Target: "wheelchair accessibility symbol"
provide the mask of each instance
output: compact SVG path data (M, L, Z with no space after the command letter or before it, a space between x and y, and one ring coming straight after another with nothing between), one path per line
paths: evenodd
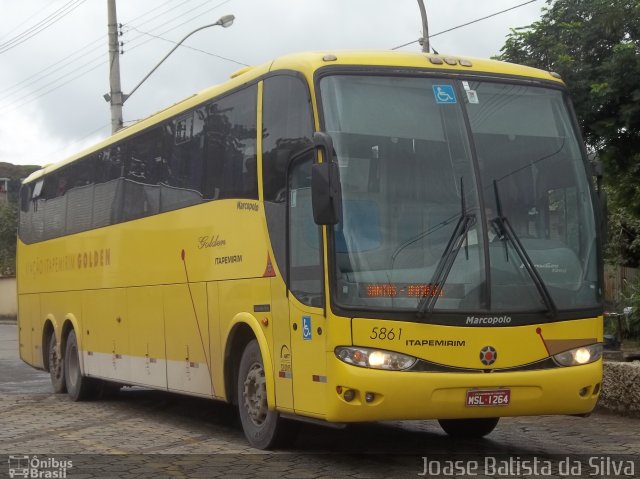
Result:
M441 104L456 104L457 102L454 89L452 85L433 85L433 90L436 103Z
M303 316L302 318L303 330L303 340L311 340L312 338L311 321L311 317L309 316Z

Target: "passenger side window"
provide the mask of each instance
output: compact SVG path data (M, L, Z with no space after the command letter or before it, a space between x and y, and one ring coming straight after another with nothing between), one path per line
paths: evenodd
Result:
M257 89L254 85L207 105L206 110L204 148L204 197L212 199L235 198L258 199L256 142L257 128Z
M160 210L160 191L158 185L164 176L165 150L163 146L163 131L160 126L133 138L128 143L127 155L125 163L125 180L123 185L122 204L122 213L121 222L157 214Z
M312 144L313 126L313 117L308 87L300 78L289 75L278 75L265 79L263 85L262 165L264 205L271 242L277 265L287 283L286 242L286 213L287 169L291 158Z
M264 81L263 119L263 170L264 200L283 203L288 162L294 155L312 144L313 126L313 118L309 93L306 84L300 79L293 76L281 75L268 78Z
M189 111L164 125L164 155L162 161L162 179L160 183L160 211L165 212L200 203L204 200L201 192L202 184L203 158L202 148L204 107Z
M257 163L257 83L218 99L204 104L70 164L47 175L34 185L23 188L19 234L26 242L35 242L128 221L197 204L207 200L230 198L258 199Z

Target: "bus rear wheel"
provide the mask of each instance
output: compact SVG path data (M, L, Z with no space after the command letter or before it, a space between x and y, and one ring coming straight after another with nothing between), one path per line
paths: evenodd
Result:
M277 411L269 411L268 406L264 365L257 341L254 339L248 343L242 355L238 371L237 390L239 413L243 429L246 437L251 446L260 449L268 449L275 446L281 432L281 420Z
M464 438L471 439L484 437L493 431L499 422L499 418L473 418L469 419L442 419L438 421L443 430L450 436L457 438Z
M64 369L64 362L61 348L58 348L55 333L52 331L48 345L48 364L51 381L54 393L66 393L66 387Z
M80 365L80 356L75 330L71 330L67 337L64 359L65 381L68 395L74 401L81 401L89 399L95 392L95 385L91 378L82 376Z

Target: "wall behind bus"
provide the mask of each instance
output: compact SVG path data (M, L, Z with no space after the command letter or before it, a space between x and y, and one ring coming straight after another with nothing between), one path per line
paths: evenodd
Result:
M0 319L4 318L15 319L17 315L17 302L16 277L0 277Z

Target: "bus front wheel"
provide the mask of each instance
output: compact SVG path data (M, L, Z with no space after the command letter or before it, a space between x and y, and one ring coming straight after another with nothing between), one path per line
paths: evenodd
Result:
M443 430L450 436L457 438L466 438L471 439L484 437L493 431L498 424L499 418L474 418L470 419L442 419L438 421Z
M64 359L65 381L68 394L73 401L80 401L88 399L92 396L95 390L94 384L90 378L82 376L80 365L80 356L75 330L71 330L67 337Z
M246 437L251 446L261 449L268 449L275 446L281 429L281 421L277 411L269 411L268 406L264 366L258 342L254 339L248 343L243 353L238 370L237 393L239 413L243 429Z
M49 339L48 350L48 364L51 381L54 393L66 393L66 388L64 370L64 362L61 348L58 348L55 333L52 332Z

